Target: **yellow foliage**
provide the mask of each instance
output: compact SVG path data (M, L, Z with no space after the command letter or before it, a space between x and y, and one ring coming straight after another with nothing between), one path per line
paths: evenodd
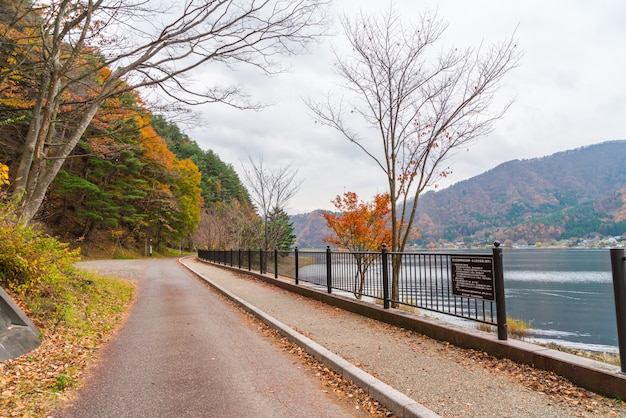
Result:
M97 81L101 84L103 84L110 76L112 72L109 68L105 67L105 68L100 69L97 74Z
M0 186L9 184L9 170L8 166L4 165L5 164L0 163Z

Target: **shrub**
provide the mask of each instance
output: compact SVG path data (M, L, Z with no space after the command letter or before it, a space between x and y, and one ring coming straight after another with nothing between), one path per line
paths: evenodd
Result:
M54 281L54 278L67 273L71 265L79 259L79 250L70 250L68 245L46 235L42 232L38 231L31 227L25 227L17 225L7 220L6 216L0 222L0 285L13 292L23 296L34 295L45 290L41 283Z

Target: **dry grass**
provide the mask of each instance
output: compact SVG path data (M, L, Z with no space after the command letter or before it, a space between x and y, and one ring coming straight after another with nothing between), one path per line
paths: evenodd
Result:
M523 340L527 338L530 331L530 322L525 320L514 319L514 318L507 316L507 326L508 336L517 339ZM496 327L492 325L483 323L479 323L476 328L485 332L495 332Z
M546 343L538 344L548 348L568 353L587 358L598 361L617 366L621 365L619 354L615 353L598 352L583 350L574 349L565 347L553 342Z

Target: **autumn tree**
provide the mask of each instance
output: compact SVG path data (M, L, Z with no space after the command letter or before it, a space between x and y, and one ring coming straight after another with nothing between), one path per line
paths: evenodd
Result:
M79 143L74 153L66 162L53 183L47 196L39 218L55 225L69 235L88 241L92 232L98 229L116 229L117 244L124 245L127 238L131 237L130 242L143 242L150 238L157 247L162 243L193 248L192 235L197 227L203 202L201 195L201 174L197 166L189 159L178 159L167 147L164 140L150 126L150 117L146 110L132 109L115 125L124 127L105 134L106 130L98 134L90 127L89 136Z
M376 195L371 202L359 201L357 194L353 192L345 192L343 196L337 196L332 202L338 212L326 212L322 214L334 235L324 239L331 244L349 250L354 256L357 268L355 274L353 292L355 296L360 299L364 289L368 269L375 260L375 256L371 251L380 251L383 244L388 245L391 241L391 208L389 194L385 193Z
M177 203L177 213L172 224L175 233L173 238L177 240L186 248L193 246L193 236L199 224L201 208L203 207L201 183L201 174L198 168L191 159L183 159L185 160L176 161L172 177L173 193Z
M433 13L424 13L414 25L406 26L399 15L392 7L379 17L362 14L354 19L344 18L342 23L350 48L346 54L336 53L335 68L349 96L344 100L335 100L329 95L327 102L323 104L308 101L308 105L319 122L335 129L356 146L379 167L385 176L389 192L392 224L391 251L403 252L412 233L416 211L421 193L450 173L445 161L456 150L465 148L477 138L488 133L496 121L502 117L508 105L497 111L489 111L503 77L520 61L520 52L513 38L487 48L450 49L446 52L439 44L447 26ZM393 257L392 300L398 300L401 257ZM363 135L355 126L371 130Z
M87 241L93 231L99 227L114 228L126 228L131 233L137 233L147 226L145 221L147 217L140 202L148 195L150 186L144 175L144 169L148 162L143 156L142 146L144 127L149 121L148 113L137 96L130 92L118 97L107 100L97 113L69 158L65 162L51 185L38 219L47 221L46 217L54 217L53 224L62 225L65 231ZM83 224L77 230L66 221L74 219L83 220Z
M228 202L234 199L245 205L252 205L247 191L241 182L233 166L222 161L218 155L210 150L202 150L198 144L181 131L175 123L168 121L161 115L154 115L151 120L151 124L159 135L165 139L168 147L180 160L190 158L198 167L202 174L202 195L206 205L222 202Z
M262 157L256 162L249 156L250 167L244 167L244 178L247 183L250 196L261 218L263 229L261 233L263 250L268 251L272 250L280 244L285 247L285 239L292 235L293 229L289 222L283 222L285 216L281 215L285 210L289 201L298 191L302 183L297 178L298 170L288 165L276 168L272 168L265 166ZM293 244L294 238L290 238Z
M240 88L221 85L210 86L203 90L193 86L184 79L189 73L208 63L223 64L230 66L241 64L253 66L269 74L281 71L278 56L300 52L323 28L323 10L328 0L201 1L194 0L153 8L153 3L142 0L61 0L41 3L20 2L10 3L18 10L16 19L4 19L5 26L17 21L21 25L14 49L6 52L20 56L20 45L29 45L30 75L36 82L31 104L27 105L28 124L13 182L13 199L20 202L18 213L21 223L28 224L38 211L49 187L66 160L70 156L101 106L109 99L133 90L152 88L152 92L160 91L163 97L189 104L219 102L243 108L257 108L257 104L248 101ZM16 68L25 68L22 62L16 60L9 64ZM3 68L4 73L13 74L11 68ZM22 16L37 17L29 20Z

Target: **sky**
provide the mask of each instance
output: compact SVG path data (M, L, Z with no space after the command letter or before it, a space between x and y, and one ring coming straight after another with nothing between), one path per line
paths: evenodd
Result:
M505 77L494 103L494 111L510 100L516 100L489 135L478 138L473 145L454 154L447 162L453 173L438 184L438 190L480 174L510 160L535 158L608 140L626 139L626 2L606 0L595 2L576 0L551 1L456 0L436 1L394 0L394 6L410 24L426 10L436 10L439 17L449 24L441 44L459 47L475 47L500 42L514 35L524 53L519 66ZM333 129L316 123L303 98L323 101L329 91L341 94L341 80L331 72L334 60L331 47L341 48L346 40L337 19L343 15L353 16L360 12L379 13L389 7L389 2L378 0L336 0L331 10L336 34L325 38L306 55L286 59L289 72L267 78L251 68L238 68L227 76L249 91L253 99L274 104L261 111L242 111L223 105L211 104L194 109L199 113L196 126L184 127L186 134L204 149L212 149L225 162L233 166L243 181L244 166L249 166L249 158L258 161L261 157L265 166L278 168L289 165L298 170L297 177L302 183L300 190L288 203L287 212L291 214L305 213L317 209L333 209L331 199L347 191L355 191L364 201L387 190L385 175L363 152Z

